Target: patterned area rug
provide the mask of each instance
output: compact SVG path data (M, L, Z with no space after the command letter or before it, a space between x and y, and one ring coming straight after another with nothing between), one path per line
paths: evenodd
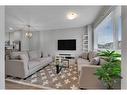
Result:
M41 86L48 87L55 89L78 89L79 84L78 81L78 75L77 64L70 64L69 68L62 68L59 74L56 74L56 67L52 64L51 64L46 67L35 73L26 79L25 80L17 78L12 77L8 77L5 79L10 79L22 82L34 84Z

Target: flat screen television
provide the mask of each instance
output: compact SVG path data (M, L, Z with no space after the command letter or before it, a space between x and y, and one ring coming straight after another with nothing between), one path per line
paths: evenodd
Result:
M58 40L58 50L76 50L76 39L66 39L64 40Z

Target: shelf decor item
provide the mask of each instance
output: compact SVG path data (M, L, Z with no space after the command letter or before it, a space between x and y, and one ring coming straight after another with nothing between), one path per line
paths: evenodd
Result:
M84 33L83 36L83 51L88 51L88 33Z
M14 41L13 42L13 50L16 51L21 51L21 41L16 40Z
M107 51L102 51L99 53L98 54L100 57L106 61L106 63L102 65L102 67L97 69L95 74L98 78L100 80L104 83L104 87L105 85L107 89L113 89L115 84L119 82L122 77L121 76L121 63L120 65L121 61L120 58L121 56L122 55L114 51L105 50Z

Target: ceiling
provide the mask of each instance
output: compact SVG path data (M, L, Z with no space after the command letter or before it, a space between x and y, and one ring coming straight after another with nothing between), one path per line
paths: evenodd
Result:
M29 25L31 25L33 29L34 30L41 31L45 30L60 29L71 28L84 26L88 24L91 24L96 18L103 7L101 6L6 6L5 13L5 24L6 32L8 32L10 31L9 28L17 29L24 28L24 26ZM77 18L73 20L69 20L66 18L66 14L71 11L77 13L78 15L78 17Z

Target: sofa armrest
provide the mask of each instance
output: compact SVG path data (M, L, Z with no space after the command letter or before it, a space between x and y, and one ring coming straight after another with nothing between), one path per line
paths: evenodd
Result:
M22 60L10 60L6 61L6 66L5 64L6 70L6 75L10 75L15 77L24 78L27 76L28 72L28 63L26 63Z
M87 66L82 66L80 73L79 80L79 84L80 88L90 89L94 89L103 88L103 86L101 82L94 73L96 72L96 69L101 67L102 66L94 65L85 65Z

